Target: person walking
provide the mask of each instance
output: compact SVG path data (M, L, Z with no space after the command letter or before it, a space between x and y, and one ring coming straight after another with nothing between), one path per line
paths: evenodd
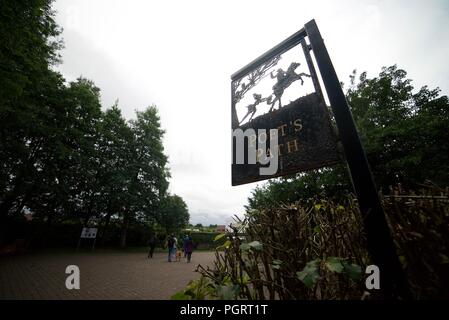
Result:
M172 236L174 240L174 252L175 254L177 247L178 249L178 240L174 234L172 234Z
M185 252L187 260L187 263L190 263L193 250L193 242L191 236L189 235L185 243Z
M154 235L155 234L151 234L148 242L149 246L149 251L148 258L153 258L153 255L156 243L156 239Z
M186 243L188 239L188 235L186 234L183 239L183 248L182 250L184 254L184 255L185 260L187 258L186 249L185 251L186 245Z
M176 245L175 241L176 239L173 233L168 237L167 241L168 255L168 262L172 262L172 257L174 254L176 249Z

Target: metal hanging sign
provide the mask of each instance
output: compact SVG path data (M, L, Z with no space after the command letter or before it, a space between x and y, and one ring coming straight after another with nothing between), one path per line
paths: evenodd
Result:
M301 33L292 43L283 43L252 63L232 76L232 119L233 143L232 185L238 185L286 175L336 164L341 161L337 147L337 140L322 93L310 53L310 49L305 40L305 33ZM270 166L272 170L261 170Z

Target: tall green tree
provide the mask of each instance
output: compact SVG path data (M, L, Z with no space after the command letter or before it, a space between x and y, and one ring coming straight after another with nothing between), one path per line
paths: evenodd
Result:
M54 19L55 14L51 7L53 0L29 0L25 1L0 1L0 8L0 105L2 112L11 112L10 117L15 114L18 102L32 102L40 88L34 87L41 81L45 85L50 66L58 62L60 57L58 51L62 46L62 42L59 38L61 31Z
M107 232L111 218L120 214L125 206L130 202L128 194L126 191L129 183L129 165L132 159L134 137L131 129L122 115L117 101L112 107L104 112L99 127L99 131L98 150L100 159L98 176L99 178L100 205L102 208L103 227L101 237Z
M97 151L98 128L101 112L99 89L90 80L80 78L59 90L60 102L57 113L49 111L47 115L53 123L51 127L46 127L47 131L42 133L49 142L51 148L47 149L48 153L42 162L41 178L33 182L37 192L27 204L39 217L46 218L49 223L54 219L65 219L67 215L76 216L86 219L96 211L96 197L99 186L98 179L99 155Z
M167 234L169 233L178 231L188 225L190 215L189 214L187 205L181 197L177 195L167 195L162 201L158 217L158 222L165 230Z
M46 160L50 157L54 137L51 133L55 125L53 115L61 113L61 96L60 92L63 88L63 79L59 74L51 70L51 66L57 62L59 57L58 50L61 46L59 38L60 30L54 20L54 13L51 9L52 1L40 0L33 1L1 1L0 6L0 155L0 219L11 213L17 212L25 201L37 192L39 181L43 178Z
M447 142L449 137L449 108L448 97L439 95L439 88L431 90L426 86L419 89L416 93L413 91L412 80L407 78L407 73L395 65L387 68L383 68L378 77L368 79L366 73L361 74L357 83L353 73L351 85L348 91L347 96L360 136L365 148L377 185L386 192L389 186L399 183L413 187L426 180L430 180L442 186L449 186L449 146Z
M128 227L135 219L148 219L154 221L161 201L166 194L168 187L168 179L170 175L167 165L167 158L164 152L162 140L164 132L161 128L157 107L153 106L149 106L145 111L136 113L136 119L129 122L133 137L132 150L129 155L131 156L127 168L127 176L126 192L129 197L122 213L122 232L120 246L125 247Z

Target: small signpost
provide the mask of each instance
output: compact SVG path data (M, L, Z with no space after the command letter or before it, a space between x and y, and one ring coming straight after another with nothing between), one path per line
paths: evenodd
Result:
M93 239L92 246L92 252L95 248L96 239L97 233L97 228L88 227L84 227L82 230L77 246L77 249L76 249L78 252L82 239Z
M372 176L367 159L358 135L350 110L328 53L315 21L311 20L300 30L231 76L232 84L231 111L233 136L232 185L239 185L331 165L346 160L363 219L368 249L373 261L380 268L381 288L386 298L400 297L409 298L408 286L402 270ZM332 127L329 112L311 54L313 52L330 104L337 128ZM295 47L302 49L302 56L293 55L293 62L280 66L287 53ZM277 170L270 174L261 174L260 168L266 167L267 160L276 160ZM288 92L293 101L285 103ZM271 130L269 140L267 133L259 130ZM255 160L251 153L251 146L255 151ZM295 60L302 59L304 67ZM245 142L239 144L239 138Z

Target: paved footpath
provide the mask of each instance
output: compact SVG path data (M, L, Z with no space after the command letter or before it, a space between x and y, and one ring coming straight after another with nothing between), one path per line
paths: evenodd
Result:
M166 254L160 253L155 253L153 259L147 259L146 253L96 253L27 255L11 257L0 257L0 299L169 299L172 295L185 287L190 280L198 278L200 273L194 272L197 265L211 265L214 257L213 252L193 252L192 263L180 262L166 262ZM66 277L65 270L68 265L77 265L80 269L80 290L68 290L65 286Z

